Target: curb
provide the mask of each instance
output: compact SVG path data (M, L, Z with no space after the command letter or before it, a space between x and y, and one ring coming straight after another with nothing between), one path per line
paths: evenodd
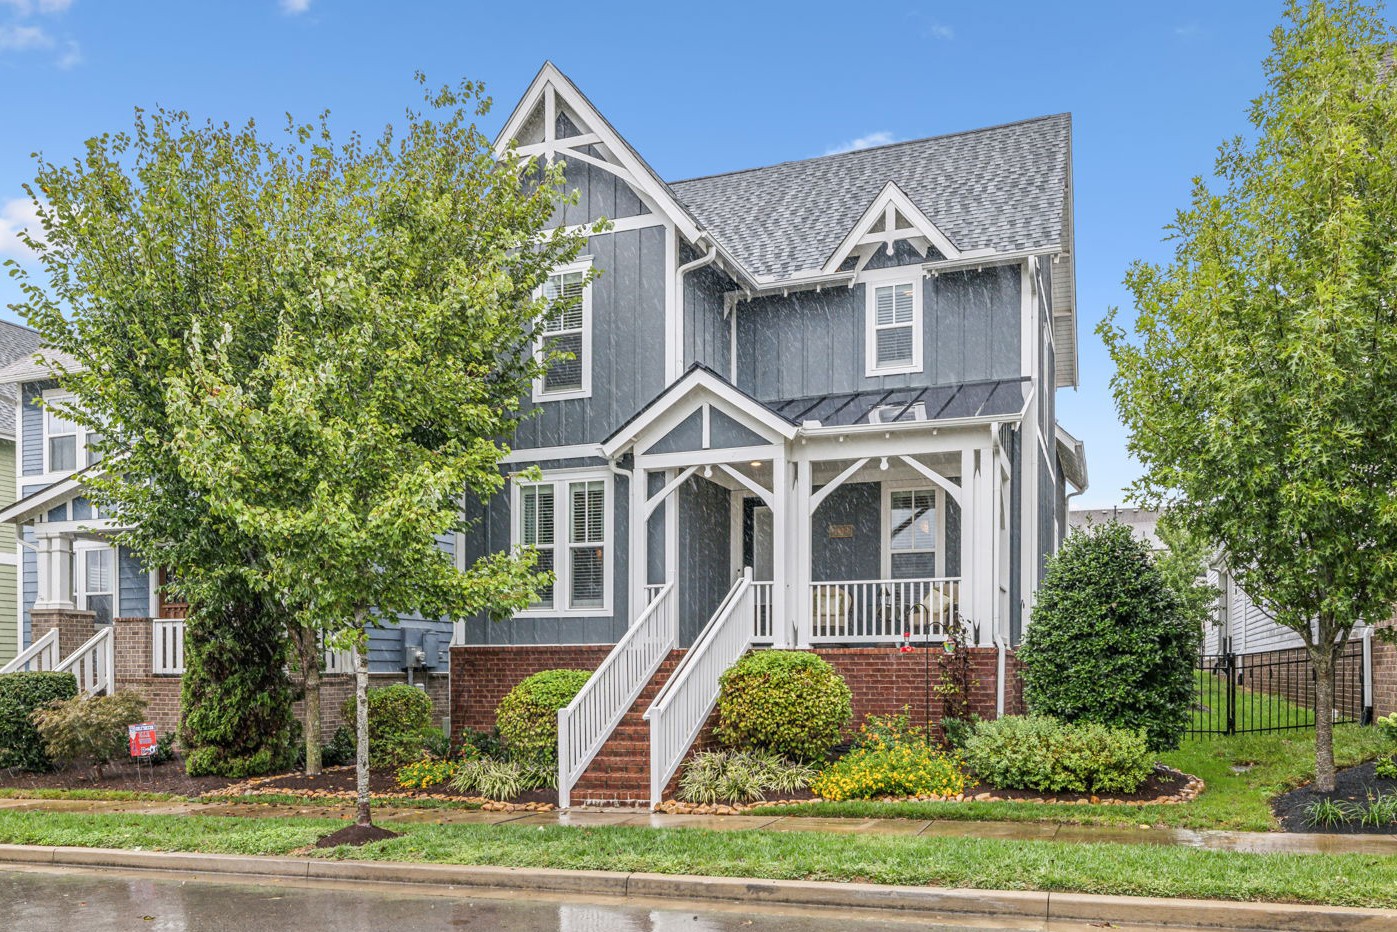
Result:
M1381 932L1397 928L1397 910L1019 891L1001 891L617 872L228 855L0 844L0 864L179 872L210 875L421 885L636 898L749 903L776 906L872 909L1009 918L1185 926L1250 932L1283 929L1299 932Z

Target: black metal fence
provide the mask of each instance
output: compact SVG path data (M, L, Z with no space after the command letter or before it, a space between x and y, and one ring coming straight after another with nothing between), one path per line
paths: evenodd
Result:
M1315 675L1313 666L1303 648L1251 654L1222 653L1201 655L1195 674L1195 695L1189 733L1191 737L1270 732L1315 727ZM1332 715L1334 723L1366 722L1364 657L1360 644L1351 644L1337 664Z

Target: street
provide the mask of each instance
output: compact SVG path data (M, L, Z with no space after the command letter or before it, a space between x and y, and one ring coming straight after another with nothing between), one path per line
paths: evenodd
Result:
M852 915L831 910L783 909L747 905L615 902L599 898L520 898L518 894L454 891L396 885L373 886L333 884L300 885L270 881L239 883L190 879L168 874L36 869L0 871L0 929L22 932L124 932L128 930L220 932L224 930L334 930L340 932L379 930L491 930L495 932L722 932L757 929L779 932L854 932L916 928L946 930L1030 930L1047 928L1041 920L992 922L967 919L938 922L922 914ZM1053 923L1052 930L1085 930L1091 926Z

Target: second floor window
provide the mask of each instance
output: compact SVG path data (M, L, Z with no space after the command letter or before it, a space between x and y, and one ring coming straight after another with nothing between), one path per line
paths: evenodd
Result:
M571 358L555 359L535 387L534 396L536 401L590 396L592 362L590 288L586 283L587 264L583 263L563 270L549 277L543 288L543 297L557 306L544 320L540 350L546 354L565 353Z
M867 376L886 374L919 371L921 367L921 302L917 280L882 283L875 281L868 284L867 331Z
M60 412L45 407L44 414L44 441L47 472L71 472L91 464L95 459L95 453L89 449L97 437L63 416ZM58 405L72 402L72 395L45 395L46 404Z

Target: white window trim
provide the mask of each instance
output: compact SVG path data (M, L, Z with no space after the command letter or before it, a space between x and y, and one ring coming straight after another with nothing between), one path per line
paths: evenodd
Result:
M73 586L73 595L74 603L78 610L88 610L87 601L89 594L86 588L86 557L89 552L98 551L106 551L111 553L111 575L112 619L120 617L120 573L119 552L114 545L97 541L75 541L73 547L73 557L74 565L71 575Z
M515 614L515 618L571 618L611 616L614 593L614 562L617 543L614 532L614 485L611 472L605 467L544 471L539 482L510 480L510 530L512 548L522 547L521 519L522 515L521 489L527 485L552 485L554 489L555 526L554 561L554 606L550 608L528 608ZM570 589L570 536L571 516L568 484L581 481L602 481L604 491L603 516L604 584L602 606L593 608L567 608Z
M571 399L590 398L592 394L592 372L594 361L592 353L593 338L592 282L588 281L584 285L581 301L582 319L581 337L582 349L582 383L580 388L561 391L544 391L544 380L541 376L533 381L532 398L534 404ZM570 264L554 269L549 276L591 271L592 257L585 257ZM536 357L541 357L546 337L542 336L535 343L534 350Z
M41 392L44 406L40 406L41 418L41 442L43 473L42 477L23 477L31 483L43 477L56 477L68 476L87 467L87 448L91 433L84 425L74 424L74 434L76 438L75 468L59 470L53 468L50 459L50 435L48 429L49 406L72 401L75 396L70 392L60 389L46 389Z
M945 496L943 490L922 479L886 481L882 483L881 498L880 543L881 570L882 579L892 579L891 562L892 558L891 541L891 498L894 491L928 491L932 493L935 511L935 527L934 578L945 577L945 552L947 547L945 521Z
M922 275L919 269L894 268L879 270L861 275L859 280L865 286L865 319L866 377L870 377L923 372L923 290ZM876 333L879 328L876 323L875 292L878 287L896 286L900 284L910 285L912 289L913 305L911 326L912 330L912 360L910 364L879 367L877 363Z

